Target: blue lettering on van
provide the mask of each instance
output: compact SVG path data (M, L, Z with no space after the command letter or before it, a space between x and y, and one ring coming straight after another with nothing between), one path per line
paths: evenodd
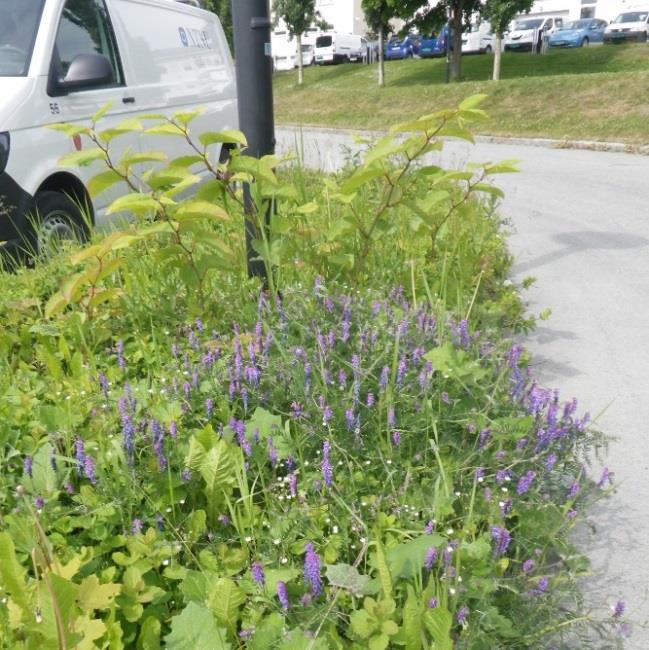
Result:
M213 49L213 47L209 33L207 31L190 28L179 27L179 32L182 43L184 47L193 47L201 49Z

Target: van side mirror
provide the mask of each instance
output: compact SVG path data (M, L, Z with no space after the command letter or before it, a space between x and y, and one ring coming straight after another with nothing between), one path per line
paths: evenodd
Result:
M57 81L56 85L58 90L63 93L73 90L89 89L95 87L103 86L112 84L115 80L114 70L111 64L107 58L100 54L92 53L78 54L72 61L64 78Z

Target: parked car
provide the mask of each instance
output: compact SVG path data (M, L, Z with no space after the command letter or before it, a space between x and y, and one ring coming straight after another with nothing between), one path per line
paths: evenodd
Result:
M449 37L450 32L448 26L445 26L442 30L439 35L434 33L422 36L419 45L419 56L422 58L431 58L444 56L446 52L446 42ZM449 47L451 44L449 40Z
M310 66L315 64L315 48L314 44L302 44L301 48L302 52L302 60L303 66Z
M592 19L583 19L564 23L562 27L551 35L548 42L549 47L561 47L566 48L587 46L593 43L602 43L604 38L604 32L607 24L604 20L590 18Z
M630 41L647 42L649 31L649 10L642 10L628 11L620 14L606 27L604 34L604 43L620 43Z
M412 58L419 53L420 40L418 36L413 35L409 35L402 39L394 37L385 45L384 52L384 58L387 60L402 59Z
M471 23L469 31L462 33L462 53L466 54L479 53L490 53L493 51L495 38L491 30L490 22L486 21L482 21L478 23Z
M315 44L315 60L318 65L329 64L333 64L358 60L362 58L362 40L360 36L351 34L344 34L333 32L320 34L316 39Z
M563 23L563 18L559 16L522 17L515 21L513 30L508 33L505 40L505 51L540 51L544 35L549 36L562 27Z
M97 0L2 0L0 7L0 225L0 239L5 249L20 247L25 243L37 249L47 248L52 241L87 235L86 217L92 226L107 222L106 208L113 200L128 191L122 182L91 199L87 182L106 167L99 161L83 168L61 168L59 161L63 155L94 145L83 135L68 136L47 127L62 122L88 126L99 109L109 106L101 122L101 129L110 129L127 119L153 113L169 115L181 111L204 110L192 125L196 132L238 128L235 69L221 25L215 14L182 3L165 0L132 0L128 2ZM111 142L113 160L118 160L126 151L161 150L171 159L191 153L189 145L180 138L131 133Z

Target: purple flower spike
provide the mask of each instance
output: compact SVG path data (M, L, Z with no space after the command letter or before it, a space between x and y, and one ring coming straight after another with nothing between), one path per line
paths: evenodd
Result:
M465 623L469 613L469 608L465 606L461 606L456 615L457 622L462 625Z
M23 462L23 469L25 474L31 478L32 478L33 474L33 460L31 456L26 456Z
M437 559L438 555L436 548L432 547L427 550L424 562L424 567L430 571L435 563Z
M549 585L549 580L546 576L539 579L536 589L531 590L533 595L539 596L546 592Z
M322 454L323 456L321 465L321 469L324 481L326 487L330 487L332 483L333 479L333 470L330 461L329 455L330 449L330 445L329 441L324 441L323 444Z
M438 601L437 599L433 597L434 598L430 598L427 603L427 608L430 609L435 609L438 605Z
M396 430L392 432L392 443L395 447L399 445L401 441L401 433Z
M520 478L517 487L517 493L520 495L525 494L530 488L536 476L535 472L530 469L527 473Z
M283 610L287 611L290 609L290 605L288 596L288 592L286 583L282 581L278 581L277 586L277 593L278 599Z
M602 472L600 479L596 485L600 488L605 488L606 484L611 485L613 484L613 478L614 474L606 467L605 467Z
M535 561L532 559L528 559L523 562L522 569L524 573L529 573L534 569L535 565Z
M143 524L142 520L138 518L134 518L132 521L131 530L131 534L135 536L136 535L141 534L143 529Z
M613 617L616 618L620 618L624 615L626 607L624 601L620 600L618 600L613 608Z
M265 584L265 576L264 571L262 565L258 562L254 562L251 566L251 574L254 582L262 588Z
M503 527L494 526L491 530L491 534L495 544L494 551L494 557L500 557L507 551L511 538L509 531Z
M313 544L309 542L305 547L304 574L304 579L310 586L312 595L316 597L322 592L322 585L320 573L321 569L321 563L320 558L314 549Z

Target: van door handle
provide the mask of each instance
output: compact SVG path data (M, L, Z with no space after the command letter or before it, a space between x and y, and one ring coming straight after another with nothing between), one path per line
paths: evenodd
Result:
M122 100L124 104L134 104L135 102L135 97L124 97Z

